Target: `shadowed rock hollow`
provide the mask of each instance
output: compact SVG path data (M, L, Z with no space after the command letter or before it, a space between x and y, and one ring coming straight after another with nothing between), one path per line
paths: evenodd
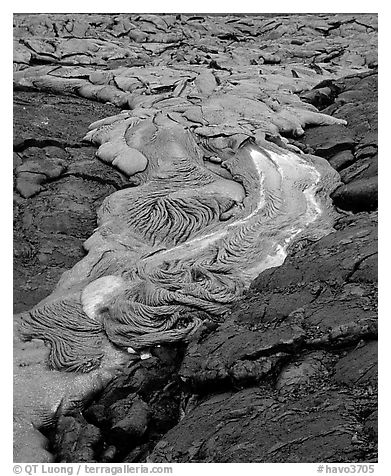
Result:
M190 343L179 374L195 393L205 393L205 386L252 385L280 370L296 349L322 347L322 336L306 337L307 328L297 316L283 326L265 347L274 350L251 349L253 337L239 344L244 356L237 356L234 341L247 334L226 315L247 299L249 287L259 286L258 274L282 264L289 252L318 240L331 233L338 216L329 197L341 183L338 174L325 158L302 153L299 141L307 127L346 127L348 120L319 112L310 93L320 81L319 76L332 82L358 68L365 69L367 54L358 49L355 56L366 58L359 64L348 60L343 52L331 57L317 57L317 64L298 64L294 30L291 45L282 58L274 51L264 51L256 59L253 45L242 46L242 21L225 17L203 18L220 32L213 34L217 52L192 35L203 22L190 19L186 22L171 16L139 16L133 21L155 25L151 28L167 32L179 21L183 26L180 33L146 33L146 37L130 22L120 40L108 40L105 28L79 32L85 39L70 36L63 30L78 22L47 15L15 16L15 88L27 94L42 92L108 102L124 110L92 123L78 147L97 146L96 157L105 164L105 175L117 174L127 186L108 195L99 208L97 227L83 245L88 254L63 275L51 295L16 317L15 370L15 459L19 461L43 461L52 459L41 431L51 431L56 424L59 437L67 432L65 418L84 406L132 361L137 366L163 345ZM42 184L62 176L78 160L76 152L70 164L47 159L39 161L24 160L16 169L16 187L26 200L42 191ZM144 412L146 420L136 432L141 442L149 427L150 411L144 397L126 405L130 413L100 418L91 410L89 420L107 433L106 440L123 453L127 447L118 442L118 420L132 426ZM70 142L30 141L24 137L15 147L16 151L52 145L69 148ZM273 20L254 17L248 19L270 45L274 44L267 25ZM351 326L344 344L349 345L363 335L372 336L375 330ZM220 339L221 355L212 364L213 350L200 357L209 339ZM339 35L326 41L331 52L341 48ZM361 38L354 31L344 39L354 49ZM289 31L294 23L306 21L301 16L281 20ZM66 461L66 435L55 451ZM309 34L333 23L323 16ZM256 339L268 339L268 329L256 329ZM194 460L218 461L208 451ZM205 340L197 341L207 325L213 334ZM273 290L259 306L280 298ZM188 46L204 54L205 61L195 59ZM126 23L126 16L120 16L113 31ZM57 25L52 40L46 38L52 24ZM299 297L287 315L302 307ZM271 460L266 456L248 457L250 461ZM334 298L324 295L324 306L330 306ZM314 39L308 51L320 51ZM94 449L82 457L93 461ZM342 142L342 148L352 147L353 140ZM103 437L96 431L92 446ZM102 16L102 22L113 21L113 16ZM232 49L228 37L239 43ZM373 41L372 29L364 32ZM167 458L156 451L154 458ZM268 281L259 290L266 293ZM258 399L249 392L244 398ZM80 420L77 428L88 428ZM92 31L100 38L88 38ZM338 60L329 68L332 57Z

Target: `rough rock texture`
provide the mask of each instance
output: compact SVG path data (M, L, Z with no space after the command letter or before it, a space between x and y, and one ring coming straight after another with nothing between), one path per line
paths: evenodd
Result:
M98 400L87 408L85 416L88 421L102 429L104 436L103 440L106 448L114 448L111 458L115 461L122 460L134 462L144 458L160 438L179 421L183 404L183 398L180 380L177 375L180 361L184 351L176 347L165 348L161 347L153 349L153 358L139 361L124 371L122 375L108 385Z
M362 448L370 448L360 414L356 410L357 401L363 401L362 405L367 405L368 398L364 393L353 398L346 392L341 392L328 388L300 398L285 399L259 388L250 388L234 393L219 394L203 402L156 446L149 460L153 462L211 462L228 463L239 462L278 463L317 462L321 461L336 462L347 462L365 459L366 455Z
M326 158L335 169L339 171L343 184L332 195L333 201L337 207L355 212L362 211L372 211L377 209L378 172L377 149L377 88L378 76L377 69L334 81L327 82L327 87L322 88L322 83L309 94L304 94L301 99L306 99L313 104L317 104L317 96L312 95L313 91L328 90L328 96L331 103L325 108L321 106L321 111L339 118L348 120L347 128L336 126L316 127L307 131L301 140L309 147L311 152Z
M103 163L96 161L94 157L95 150L80 142L91 122L117 112L114 106L96 104L80 98L62 98L51 94L15 92L14 99L14 167L15 181L14 208L14 312L20 312L30 308L51 292L62 273L82 258L85 254L81 244L91 233L96 226L96 209L106 196L127 185L126 178ZM42 177L38 185L36 177Z
M195 341L187 348L180 374L197 388L220 379L240 384L242 377L260 379L267 361L271 373L279 361L288 360L302 348L317 349L353 344L376 335L376 308L377 298L376 289L377 275L376 271L377 239L377 216L364 214L350 219L343 218L337 223L335 232L301 250L292 252L281 267L267 270L255 280L245 298L233 309L232 313L218 329L206 336L201 335L199 342ZM237 372L243 368L243 373Z
M129 196L132 207L137 205L137 190L153 173L155 161L146 145L157 138L143 124L155 123L168 158L182 152L178 131L189 130L201 152L201 165L224 185L221 190L240 198L240 188L231 188L240 173L231 158L253 144L292 158L304 151L324 158L341 174L342 185L331 194L337 209L363 213L341 216L327 237L324 231L300 234L284 244L288 257L282 267L265 270L250 287L217 321L210 307L193 316L203 322L190 344L148 349L125 364L123 354L108 346L99 370L82 375L69 373L65 392L60 372L46 369L47 350L40 340L25 344L16 339L16 383L22 389L26 382L22 367L26 367L32 381L47 382L55 391L47 397L32 385L32 400L39 408L26 404L22 390L16 405L16 458L25 461L53 459L37 429L44 429L58 461L163 461L254 462L367 461L376 459L376 362L377 213L377 92L376 19L375 15L302 15L273 17L180 15L17 15L14 18L15 141L15 312L26 311L50 293L62 272L71 268L84 254L81 244L95 230L95 211L104 198L125 187L117 196ZM60 296L91 268L86 259L62 277L54 295ZM103 287L90 288L79 297L86 313L96 313L93 300L118 282L105 281ZM88 138L99 146L99 161L92 157L95 149L81 140L92 121L119 114L119 121L107 120L94 124ZM85 316L76 300L69 309L75 313L75 339ZM142 124L133 138L120 126L132 117ZM226 202L218 218L228 226L233 215ZM90 252L103 244L98 232L84 246ZM80 409L101 389L103 393L80 416ZM191 276L198 294L202 273L192 271ZM322 159L301 158L327 171ZM175 130L175 146L166 148L170 129ZM177 232L165 234L163 241L181 239ZM118 370L111 367L114 362L122 368L121 374L108 384ZM115 266L125 270L130 266L121 258ZM107 217L115 199L105 200ZM329 211L328 232L336 214ZM325 195L336 188L323 183ZM126 243L116 234L110 243ZM46 340L52 331L35 335ZM253 258L262 260L263 247ZM39 313L29 325L39 322ZM266 268L281 263L269 262Z
M179 374L200 400L199 405L188 412L181 422L158 443L149 460L156 462L266 462L367 461L374 457L375 434L370 431L371 421L367 422L376 406L377 370L377 296L376 249L377 219L375 214L363 214L337 221L336 232L299 251L293 251L281 267L265 271L253 283L248 295L236 306L224 324L211 332L207 330L188 346ZM224 388L231 391L223 394L210 394Z

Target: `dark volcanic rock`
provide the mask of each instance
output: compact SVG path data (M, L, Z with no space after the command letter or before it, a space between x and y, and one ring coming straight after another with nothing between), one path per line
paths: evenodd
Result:
M330 165L338 171L339 171L347 167L353 163L355 159L351 151L349 150L344 150L340 152L339 152L331 157L329 160Z
M238 462L272 462L276 463L317 462L321 461L334 462L344 462L353 461L360 457L362 444L355 443L364 433L364 428L355 412L355 399L343 392L329 391L320 391L297 400L285 401L271 395L266 395L263 389L251 388L232 394L220 394L207 399L188 415L158 443L148 461L157 463L170 462L217 462L221 463Z
M114 448L115 458L123 458L127 461L138 461L146 455L163 434L173 427L179 421L181 393L177 375L181 352L173 348L159 347L154 350L154 356L148 360L137 361L109 384L100 396L84 413L87 420L102 429L103 435L103 440L106 446ZM105 458L103 452L100 457Z
M377 150L377 69L367 73L362 73L335 81L329 81L325 87L317 87L301 96L324 111L324 112L347 120L347 127L336 125L312 128L307 130L301 141L317 154L328 159L331 165L340 172L342 181L346 184L334 192L333 197L336 207L355 212L377 210L377 177L378 173ZM326 108L322 107L328 101L320 99L323 89L331 90L327 97L335 101Z
M14 150L18 151L32 146L45 147L43 146L78 147L90 124L99 119L118 113L118 109L111 105L105 105L97 104L85 99L32 92L16 91L14 95Z
M194 341L187 349L180 373L182 377L192 386L200 390L227 385L231 383L238 384L258 383L272 373L277 371L281 364L287 360L287 352L293 352L302 342L304 335L303 329L291 322L279 327L278 330L265 328L253 330L244 328L236 323L232 318L226 321L220 329L212 334L200 343ZM280 349L286 351L281 353Z
M333 358L332 354L324 351L317 351L313 352L310 352L291 362L282 369L276 381L276 388L282 393L289 393L306 386L310 386L313 381L319 380L320 383L325 380L329 376Z
M372 211L377 209L378 203L378 181L377 177L373 177L369 178L362 178L341 186L333 192L331 196L336 206L342 209L349 210L356 212L364 210L367 211Z
M42 158L44 159L26 161L22 164L16 167L16 172L17 176L16 183L16 190L25 198L29 198L43 190L42 184L52 179L52 180L61 176L66 167L64 163L61 159L53 160Z
M349 166L345 169L340 172L342 182L347 184L364 179L375 178L377 179L378 171L378 159L377 152L374 156L366 157L360 160L356 160L353 164Z
M372 440L375 444L377 444L378 436L378 411L376 410L369 415L365 422L365 428L368 433L368 438Z
M73 416L61 416L56 427L55 446L58 462L66 463L87 462L95 462L95 452L101 443L101 431L96 427L87 423L81 415Z
M187 412L185 418L158 443L150 458L153 462L306 462L317 461L342 462L372 458L376 441L376 423L372 413L376 406L375 389L377 385L376 363L377 357L376 325L377 317L377 246L377 214L361 214L341 218L334 233L302 249L293 250L281 267L265 271L253 282L250 292L234 309L226 321L215 330L204 330L187 349L180 373L196 394L205 394L203 402ZM236 389L255 384L259 387L211 396L210 392L218 388Z
M60 181L52 182L46 190L27 202L18 200L15 205L15 219L16 227L14 235L14 278L17 285L14 295L15 312L19 312L32 306L49 294L63 272L67 270L83 257L85 253L81 243L90 236L91 232L96 226L96 206L108 195L116 191L112 185L103 185L97 181L71 176Z
M309 103L321 110L330 105L333 101L335 96L331 87L326 86L324 87L317 87L300 95L301 99L305 102Z
M237 305L232 314L217 330L207 333L189 346L182 365L181 374L195 391L209 394L203 402L188 413L184 419L159 442L151 456L153 462L295 462L364 460L372 455L376 439L374 418L367 418L376 406L373 389L377 387L375 368L377 357L376 326L376 253L377 215L360 215L342 218L336 226L336 232L301 250L293 251L281 267L265 271L254 281L250 293ZM209 392L216 386L236 387L259 383L262 387L210 397ZM232 369L239 365L242 371L239 379ZM345 394L344 387L354 389ZM266 361L270 372L264 372ZM284 398L276 396L276 389Z
M329 159L335 155L335 154L344 150L349 150L353 148L355 144L355 138L346 126L334 125L326 126L319 128L308 129L302 139L305 143L313 149L316 155Z
M143 437L147 431L150 418L150 408L142 399L133 395L131 395L125 399L116 401L113 405L109 407L110 429L110 438L119 446L124 446L126 447L130 445L134 446L138 443L139 439Z
M376 341L372 341L366 344L358 346L356 349L350 352L339 360L335 367L335 373L333 377L333 380L338 383L350 386L359 385L369 385L377 386L378 348Z
M306 347L315 348L337 347L375 336L377 316L376 273L365 273L368 281L362 282L359 272L369 260L373 267L377 252L377 216L364 214L354 219L341 219L336 232L301 250L291 253L281 267L266 270L254 281L248 294L234 309L232 313L217 330L204 337L201 333L198 340L189 345L181 369L181 375L198 391L215 386L264 381L277 374L282 364Z
M96 209L104 198L127 184L127 180L109 166L95 159L95 148L82 146L80 141L91 122L117 112L116 108L93 103L84 99L29 92L16 92L15 96L14 121L14 147L18 151L15 171L16 177L16 189L26 200L14 194L14 312L20 312L31 307L49 294L61 275L84 256L82 242L89 237L96 226Z

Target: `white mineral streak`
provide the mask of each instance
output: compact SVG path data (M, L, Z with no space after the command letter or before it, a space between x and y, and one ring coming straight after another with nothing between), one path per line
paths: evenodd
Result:
M303 193L307 203L307 209L304 220L301 226L295 227L288 230L288 236L284 239L282 243L276 241L274 252L266 256L263 261L246 272L247 276L253 279L264 270L274 267L280 266L285 261L287 254L287 248L294 238L298 235L311 223L315 221L322 212L321 206L318 203L315 196L316 188L321 176L318 171L299 156L291 152L280 154L269 150L268 153L276 165L282 179L287 170L292 169L302 170L303 176L309 171L314 177L312 185L308 186ZM258 150L253 149L250 153L260 177L260 183L262 183L262 163L265 159L265 155ZM260 199L257 209L257 212L263 203ZM253 212L248 218L255 213Z
M124 285L124 280L117 276L110 275L99 278L91 283L82 291L81 300L84 312L92 319L97 320L97 312L99 308L103 306L105 302L117 292Z
M214 231L194 238L172 248L161 251L153 255L154 261L160 256L166 259L170 257L184 258L193 255L202 254L208 248L217 243L223 245L222 240L228 236L237 233L239 227L246 229L246 225L256 221L266 205L265 194L265 162L272 166L281 180L285 178L289 179L290 174L299 178L307 179L309 183L302 192L305 198L306 210L297 226L288 229L284 238L276 239L275 243L270 245L271 252L264 256L255 266L243 271L243 275L248 283L260 273L269 268L279 266L283 263L287 255L287 249L292 240L305 230L308 225L314 222L322 212L321 207L316 198L316 187L322 175L304 159L292 152L278 153L270 150L266 151L258 147L248 147L248 151L258 175L257 179L259 184L256 206L248 215L220 226ZM294 208L297 204L292 197L285 197L289 200L291 199L290 209Z
M141 351L140 354L140 359L143 360L148 360L146 359L152 358L152 356L150 352L148 351Z

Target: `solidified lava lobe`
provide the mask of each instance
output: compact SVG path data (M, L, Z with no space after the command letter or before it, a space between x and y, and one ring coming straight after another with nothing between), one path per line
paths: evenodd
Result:
M109 341L119 347L140 350L151 346L185 339L200 326L202 313L220 317L262 270L282 264L289 242L300 237L321 236L331 231L333 214L327 195L337 184L337 175L323 159L301 156L268 143L261 145L247 140L223 164L235 180L223 178L204 166L201 150L189 131L159 112L155 117L144 118L125 114L94 124L86 138L100 146L98 153L104 148L106 156L114 160L120 156L126 170L142 171L135 164L142 156L148 164L143 167L140 186L119 191L106 199L99 210L99 227L88 241L88 255L64 276L54 293L21 318L21 327L24 337L33 336L51 342L50 368L87 371L99 367L103 354L99 339Z

